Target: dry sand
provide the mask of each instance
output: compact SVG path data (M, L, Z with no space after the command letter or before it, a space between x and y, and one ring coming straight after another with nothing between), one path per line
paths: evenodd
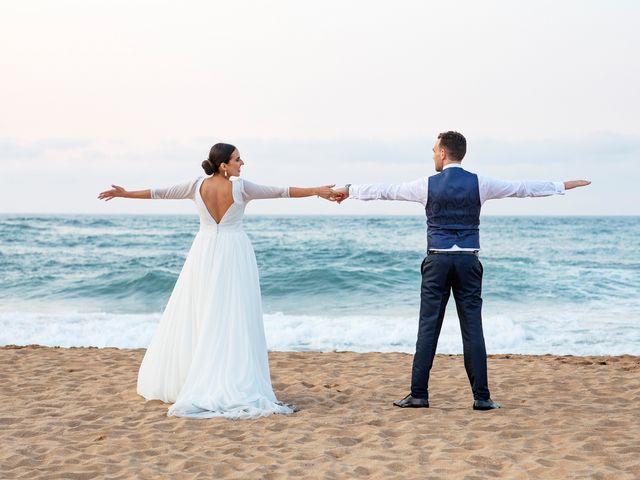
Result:
M0 478L118 479L123 478L376 478L552 479L589 478L622 480L640 478L640 357L492 356L488 362L492 397L506 406L500 411L474 412L461 356L437 356L432 375L430 409L398 409L391 402L407 394L412 355L396 353L269 353L274 389L280 400L296 404L301 410L296 414L246 421L181 419L166 416L167 405L158 401L146 402L136 394L136 376L144 350L77 348L67 349L32 347L0 348Z

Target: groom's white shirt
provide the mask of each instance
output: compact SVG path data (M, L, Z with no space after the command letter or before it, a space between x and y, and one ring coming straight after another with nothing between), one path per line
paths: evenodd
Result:
M478 179L480 201L482 205L487 200L511 197L539 197L565 193L564 182L523 181L507 181L476 174ZM425 176L413 181L396 184L352 184L349 188L349 197L365 201L374 200L395 200L417 202L426 207L428 196L428 189L429 177ZM461 164L448 164L443 168L462 168ZM474 249L462 249L455 244L450 250L476 250Z

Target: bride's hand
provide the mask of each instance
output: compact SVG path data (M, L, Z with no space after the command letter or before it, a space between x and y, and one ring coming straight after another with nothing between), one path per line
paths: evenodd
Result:
M125 197L127 192L124 188L116 185L112 185L112 189L102 192L98 195L98 199L108 201L114 198L119 197Z
M337 193L332 189L335 185L334 183L333 185L329 185L318 187L316 187L315 191L316 195L325 199L332 201L336 201L336 199Z

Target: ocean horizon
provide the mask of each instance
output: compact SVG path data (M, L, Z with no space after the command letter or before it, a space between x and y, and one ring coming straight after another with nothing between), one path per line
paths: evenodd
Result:
M99 347L142 348L148 346L198 228L197 214L58 214L0 213L0 345L95 346ZM260 275L268 349L284 351L383 351L413 352L417 328L421 263L426 251L426 229L423 215L247 215L243 225L255 249ZM483 321L488 353L591 355L640 354L640 300L637 293L640 282L640 255L635 247L640 233L640 216L492 216L481 217L481 260L484 266ZM439 353L462 353L462 347L454 300L450 299L438 348Z

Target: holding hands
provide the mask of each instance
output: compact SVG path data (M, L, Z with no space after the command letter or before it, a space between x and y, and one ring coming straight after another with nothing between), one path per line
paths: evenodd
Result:
M321 187L317 187L313 189L315 195L331 202L342 202L347 196L345 193L346 189L345 187L335 188L335 184L331 185L325 185Z
M347 198L348 198L349 194L349 185L345 186L334 189L335 197L335 201L339 204Z
M330 201L336 201L336 191L332 188L336 185L335 184L327 185L314 188L314 193L319 197L323 198Z
M319 197L323 198L330 201L340 203L345 200L348 196L348 188L344 187L334 188L335 184L315 188L315 194Z

